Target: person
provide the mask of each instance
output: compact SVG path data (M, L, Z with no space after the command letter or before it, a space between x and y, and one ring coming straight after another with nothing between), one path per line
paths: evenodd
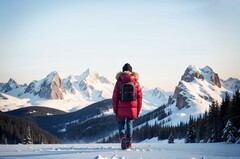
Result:
M121 143L122 143L122 139L125 139L126 144L126 148L132 148L133 128L133 121L138 118L140 112L142 107L142 90L138 81L139 77L138 73L132 71L132 66L128 63L126 63L123 67L121 72L117 73L116 78L116 85L115 83L112 99L113 110L116 116L116 118L118 122L119 138ZM120 92L122 84L126 82L132 82L134 86L135 98L131 101L121 101L120 96Z

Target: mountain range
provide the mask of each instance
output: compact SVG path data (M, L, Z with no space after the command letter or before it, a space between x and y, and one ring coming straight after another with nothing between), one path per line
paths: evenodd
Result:
M21 85L11 79L6 83L0 83L0 110L10 115L18 116L33 121L42 128L50 132L66 142L95 142L116 132L117 127L114 121L115 117L112 110L111 103L111 97L114 85L110 80L88 69L79 76L75 76L71 75L64 79L61 79L56 71L52 72L44 78L37 81L32 81L28 86L27 84ZM232 77L226 80L222 80L209 66L202 68L198 68L195 66L191 65L187 67L173 93L166 92L158 88L151 89L143 87L143 110L139 118L134 124L134 128L141 127L147 123L151 125L163 123L170 125L176 125L182 122L187 122L190 116L198 116L209 110L209 106L214 100L220 103L227 93L231 96L233 92L240 89L240 80ZM47 107L56 108L51 110Z
M29 84L19 85L15 80L11 79L6 83L0 83L0 110L4 112L28 106L44 106L53 108L68 112L73 112L81 109L91 104L107 99L111 99L114 86L114 83L109 80L105 77L101 76L97 73L88 69L78 76L71 75L66 78L61 79L56 71L50 72L45 78L38 80L34 80ZM144 100L143 109L143 113L145 113L153 110L160 106L168 101L168 96L172 94L171 92L166 92L159 88L155 88L151 89L143 87Z
M170 96L167 105L166 111L172 114L168 117L171 122L171 124L175 125L179 123L180 120L184 122L189 120L189 115L197 117L200 114L204 114L204 112L209 110L209 105L214 101L221 103L227 92L231 97L235 91L240 90L240 80L236 78L230 78L226 80L220 79L217 73L212 70L209 66L202 68L198 68L193 65L189 65L186 69L174 91L173 96Z

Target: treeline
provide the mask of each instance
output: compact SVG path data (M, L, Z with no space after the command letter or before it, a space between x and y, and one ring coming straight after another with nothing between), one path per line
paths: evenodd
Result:
M57 138L46 131L40 128L34 123L23 118L10 115L0 112L0 144L20 144L18 143L25 144L32 144L30 143L37 144L52 144L59 143L59 141Z
M239 90L237 90L233 95L232 100L230 97L226 92L226 94L220 105L217 101L213 101L209 108L209 110L208 115L206 119L206 123L207 123L204 128L208 135L207 138L207 142L218 142L222 141L233 142L239 142L240 132L240 97Z
M156 123L150 125L147 121L143 126L134 128L134 142L140 142L155 137L159 140L163 140L168 139L169 143L173 143L175 139L185 139L185 143L206 142L220 142L225 141L231 143L236 143L234 142L240 143L240 95L238 90L234 93L232 98L226 93L225 97L220 104L216 101L213 101L210 106L208 113L207 111L202 115L194 119L191 115L188 123L184 123L182 122L175 126L171 126L165 123L164 121L160 122L162 118L161 116L166 117L166 114L162 113L159 114L160 116L156 118ZM104 138L102 142L119 142L118 135L117 133L109 138ZM168 115L172 114L168 111Z

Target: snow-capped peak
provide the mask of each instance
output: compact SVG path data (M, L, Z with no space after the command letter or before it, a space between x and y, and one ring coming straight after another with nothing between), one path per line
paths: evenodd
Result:
M99 76L99 74L89 69L85 70L80 76L70 76L66 79L63 79L63 83L69 94L71 94L78 95L80 99L85 100L95 101L95 102L99 101L103 99L110 98L111 94L113 90L113 84L104 77L103 76Z
M10 85L9 86L13 89L18 88L18 84L17 83L14 79L10 78L8 82L6 83Z
M145 87L142 88L143 96L144 100L143 101L143 109L145 104L145 109L148 109L146 110L157 108L163 105L164 104L166 104L170 95L172 95L172 93L168 93L161 89L157 87L155 88L150 89ZM149 107L146 105L150 105L150 107Z
M57 72L55 71L53 71L44 78L38 81L34 81L29 84L24 93L26 93L31 94L35 96L37 95L41 98L50 99L63 99L63 94L61 93L65 93L65 90L63 86L60 78Z
M43 105L66 111L73 111L78 110L88 105L102 100L111 98L112 96L114 85L111 81L95 72L90 69L86 69L82 74L75 76L76 75L71 75L64 79L61 79L56 71L49 73L45 78L31 82L28 86L23 86L19 85L19 88L7 92L8 95L20 98L29 98L32 105ZM198 68L193 65L189 65L185 71L178 86L176 87L174 95L169 98L172 93L165 92L159 88L152 88L150 89L143 87L143 110L153 110L164 104L168 103L168 106L172 106L176 109L181 110L184 108L197 108L193 112L198 113L207 110L210 103L214 100L221 101L221 96L230 89L240 88L240 81L237 79L231 78L225 81L222 80L220 84L218 76L209 66L202 68ZM4 92L2 89L5 85L10 83L12 84L17 83L12 79L7 83L0 83L0 92ZM56 99L54 101L48 99Z
M49 73L45 79L42 79L48 82L49 83L53 81L55 77L56 78L59 78L59 76L57 72L58 71L54 71L50 73Z
M212 101L218 101L219 103L222 101L222 97L226 94L224 93L230 91L224 87L222 87L218 74L213 71L213 69L206 65L204 68L197 68L196 66L190 65L185 71L178 85L175 89L173 97L169 98L168 103L168 108L166 109L171 109L172 113L171 119L174 119L170 122L174 123L178 123L178 120L184 121L188 120L190 115L195 116L199 116L197 115L202 114L206 111L209 110L209 106Z
M202 68L197 68L196 66L192 65L190 65L185 71L183 77L182 75L181 80L185 81L186 82L191 82L198 79L207 81L207 82L217 86L220 88L221 86L220 80L217 73L214 72L209 66L205 66L205 67L201 69Z
M10 83L8 84L12 83L17 84L17 83L14 79L10 78L7 83Z
M92 72L89 68L85 71L84 71L80 77L80 80L84 80L89 82L92 83L96 82L96 81L99 77L98 73L97 73L93 71Z
M202 71L207 73L210 72L212 73L213 71L211 67L207 66L205 66L202 70L201 68Z
M0 92L5 92L6 93L12 90L20 87L20 85L18 85L16 81L14 79L10 78L8 82L4 84L2 83L0 86Z

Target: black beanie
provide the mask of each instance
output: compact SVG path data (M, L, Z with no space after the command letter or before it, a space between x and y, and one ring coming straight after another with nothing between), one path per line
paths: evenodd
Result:
M128 63L127 63L123 66L122 71L125 72L123 71L128 71L132 72L132 68L130 64Z

